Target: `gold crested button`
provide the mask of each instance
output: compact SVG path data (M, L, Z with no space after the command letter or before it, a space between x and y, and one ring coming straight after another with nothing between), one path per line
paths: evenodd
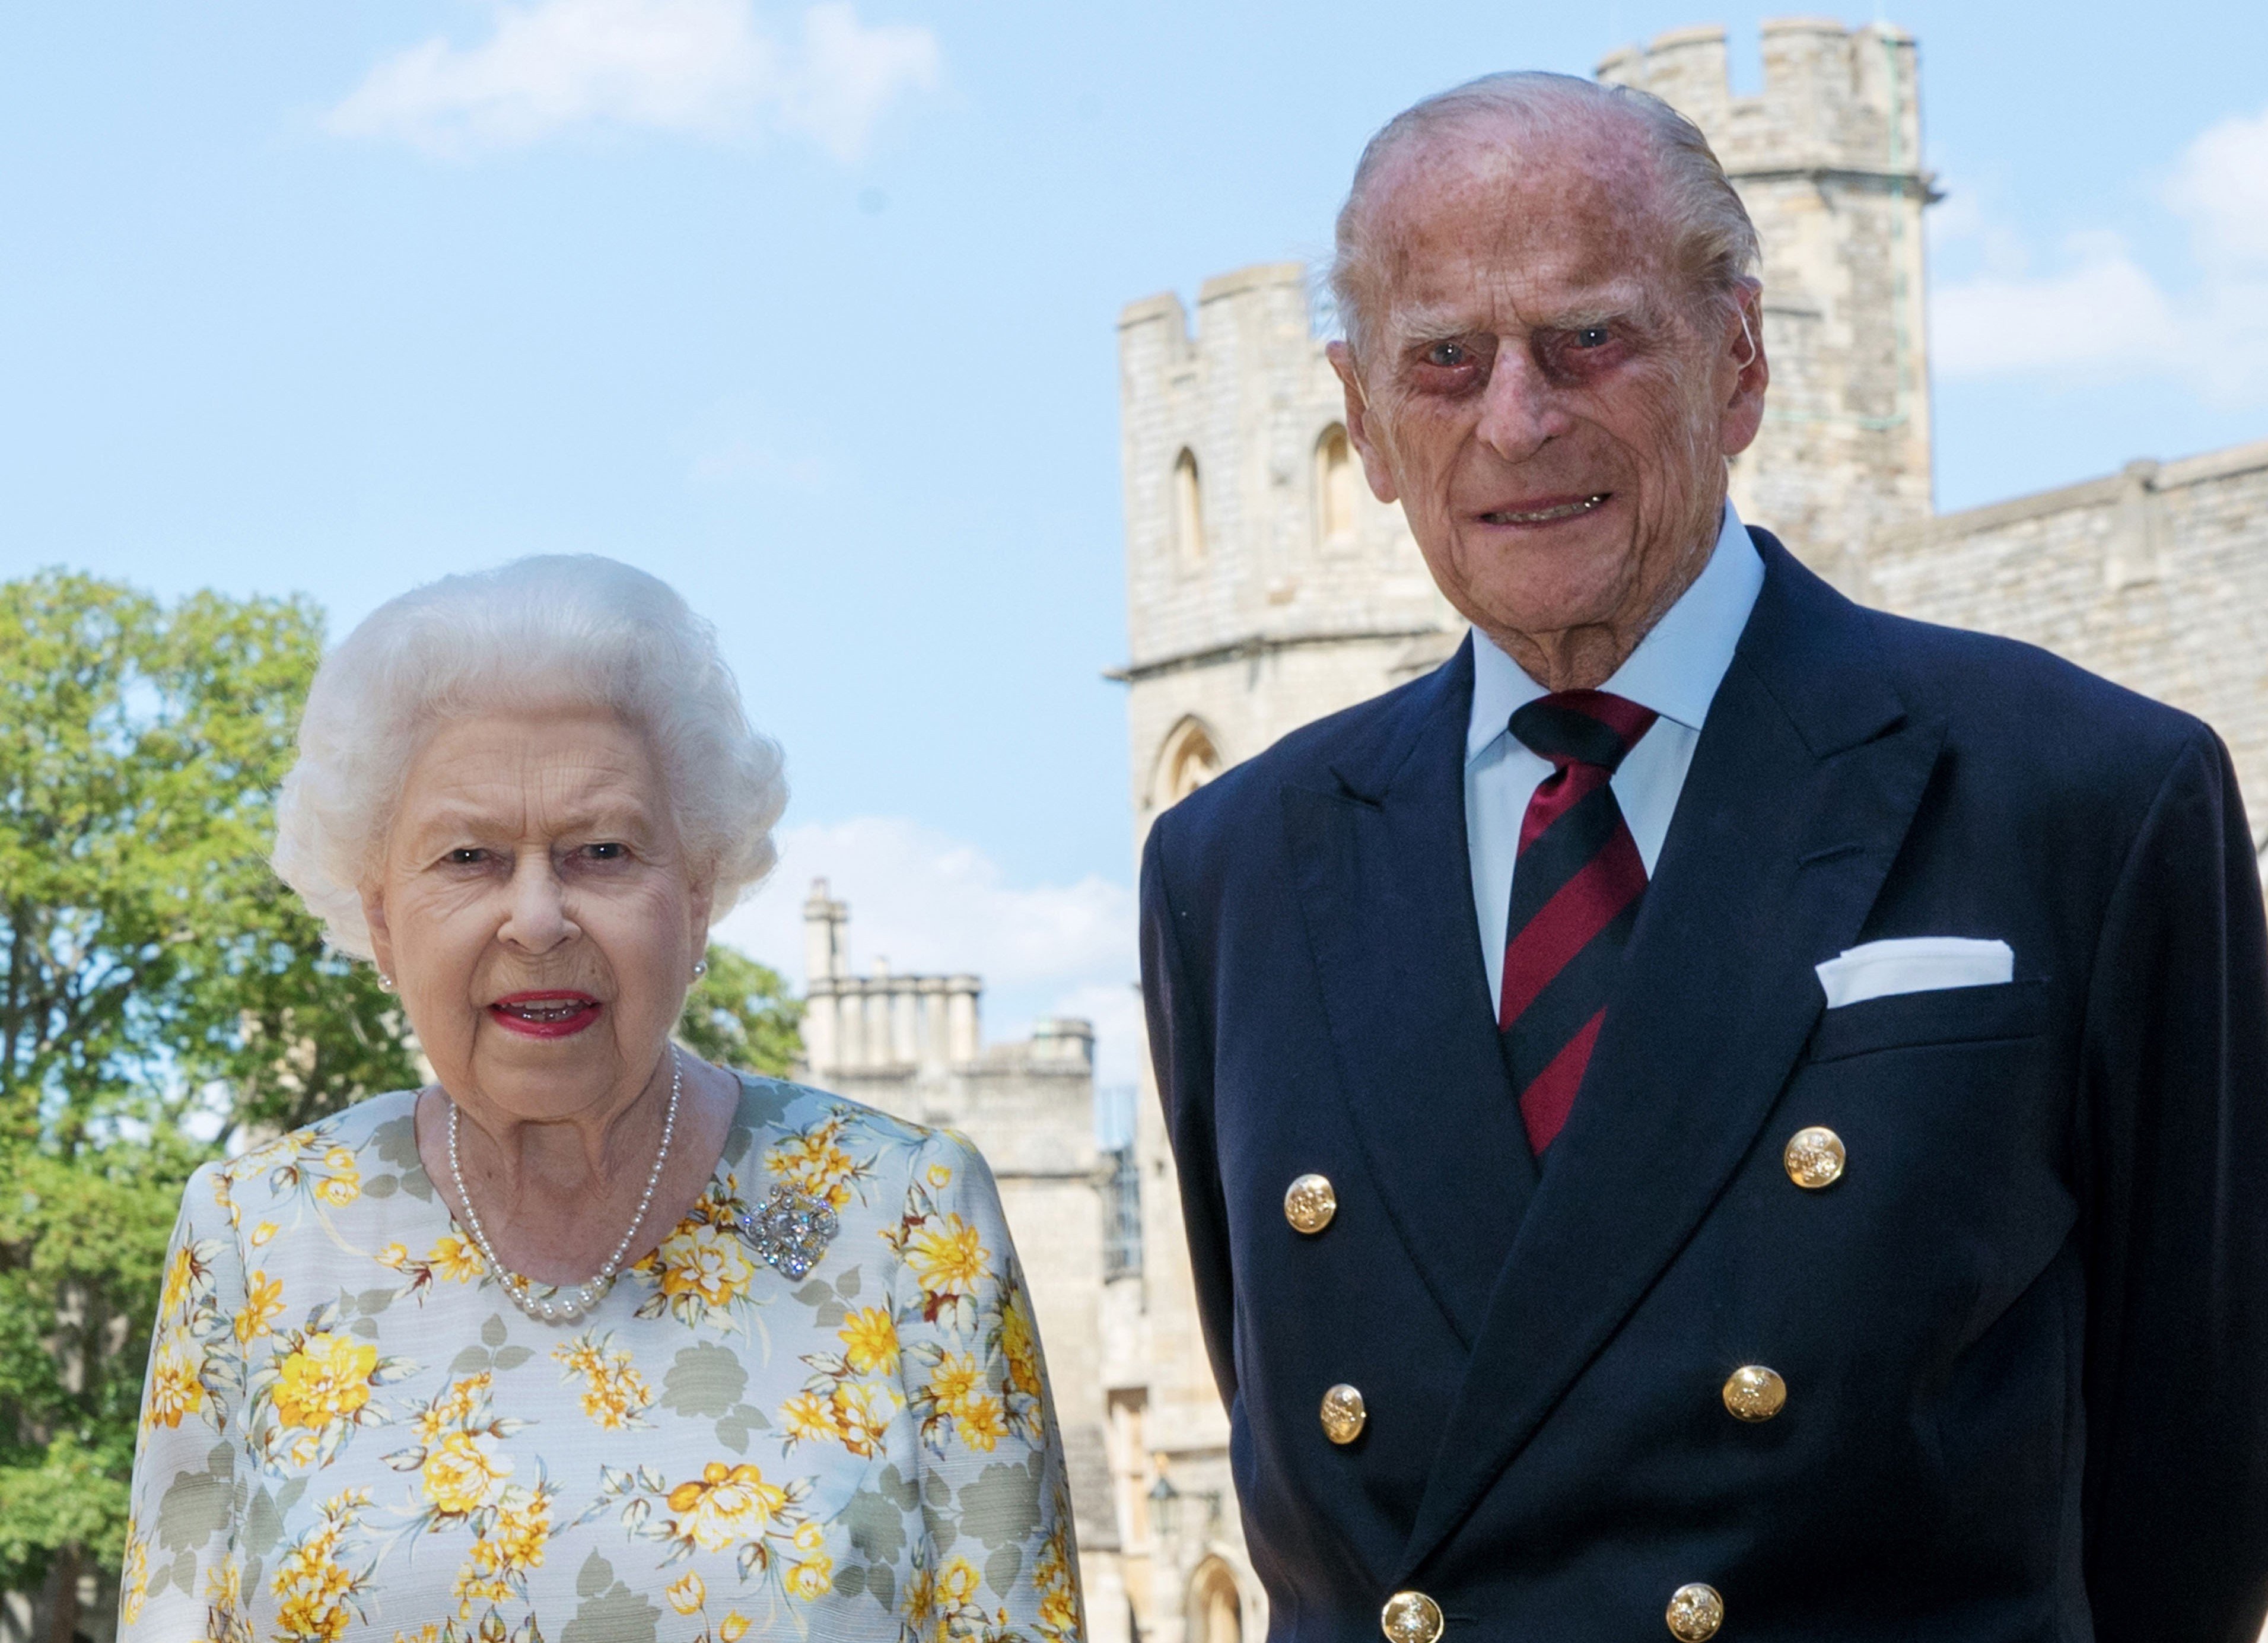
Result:
M1843 1140L1830 1129L1815 1126L1800 1130L1786 1143L1782 1161L1790 1178L1800 1188L1815 1191L1832 1185L1842 1177L1847 1160Z
M1366 1410L1361 1392L1352 1385L1342 1383L1331 1387L1325 1394L1321 1405L1320 1418L1325 1433L1333 1443L1342 1445L1351 1443L1360 1435L1366 1424Z
M1784 1409L1788 1393L1784 1378L1765 1365L1747 1365L1734 1371L1722 1387L1722 1398L1727 1410L1744 1422L1769 1421Z
M1682 1643L1706 1643L1716 1635L1722 1625L1726 1609L1719 1593L1707 1584L1695 1583L1679 1588L1671 1599L1665 1616L1668 1632Z
M1395 1593L1385 1604L1381 1613L1381 1630L1390 1643L1437 1643L1444 1628L1442 1611L1429 1595L1418 1591L1403 1591Z
M1308 1173L1296 1178L1285 1192L1285 1219L1295 1230L1310 1236L1321 1233L1333 1220L1336 1207L1335 1189L1329 1180L1322 1175Z

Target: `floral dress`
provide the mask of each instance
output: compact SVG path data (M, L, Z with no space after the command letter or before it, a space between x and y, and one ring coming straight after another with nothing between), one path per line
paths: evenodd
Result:
M517 1310L434 1191L414 1143L414 1092L382 1095L192 1177L164 1278L136 1470L120 1610L127 1643L372 1639L414 1643L727 1643L759 1638L1076 1643L1082 1631L1068 1489L1031 1310L990 1174L970 1144L806 1087L752 1078L705 1195L666 1240L576 1324L546 1325ZM834 1211L799 1249L755 1232L779 1188Z

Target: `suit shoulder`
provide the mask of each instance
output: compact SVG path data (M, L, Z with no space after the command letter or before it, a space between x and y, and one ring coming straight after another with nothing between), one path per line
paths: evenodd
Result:
M1340 784L1333 770L1342 761L1370 752L1383 740L1402 734L1413 719L1429 709L1442 685L1438 670L1288 732L1260 753L1236 764L1160 814L1153 829L1169 822L1175 838L1208 839L1259 823L1274 826L1276 795L1286 785L1336 789Z
M2095 778L2145 779L2154 787L2171 763L2189 748L2218 747L2217 736L2203 719L2089 671L2037 645L2000 636L1938 625L1871 609L1866 612L1886 660L1908 690L1938 707L1955 740L2036 771L2061 768Z

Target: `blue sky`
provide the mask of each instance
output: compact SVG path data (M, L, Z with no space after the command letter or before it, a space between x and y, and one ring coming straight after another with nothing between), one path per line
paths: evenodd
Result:
M1099 1015L1110 1077L1131 1076L1130 866L1122 699L1099 675L1123 657L1114 316L1126 300L1249 262L1316 254L1356 151L1378 122L1426 90L1498 66L1587 70L1613 45L1700 20L1732 26L1736 85L1756 85L1756 19L1683 4L1152 5L776 4L741 0L454 0L161 7L80 0L0 15L0 575L59 562L158 589L312 593L342 627L415 581L532 550L616 553L668 578L721 625L756 717L786 742L797 790L781 877L732 931L798 971L793 907L817 871L852 900L854 951L907 968L984 970L996 1034L1060 1006ZM2268 434L2268 8L2227 4L2036 8L1931 1L1889 14L1920 36L1927 158L1949 195L1933 223L1939 504L1960 506Z

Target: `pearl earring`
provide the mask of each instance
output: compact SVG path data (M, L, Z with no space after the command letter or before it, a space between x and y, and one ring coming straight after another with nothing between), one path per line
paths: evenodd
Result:
M378 975L378 984L381 991L391 994L395 991L395 984L393 978L387 972L380 971Z
M707 973L709 966L705 958L696 961L693 967L692 974L696 980Z

